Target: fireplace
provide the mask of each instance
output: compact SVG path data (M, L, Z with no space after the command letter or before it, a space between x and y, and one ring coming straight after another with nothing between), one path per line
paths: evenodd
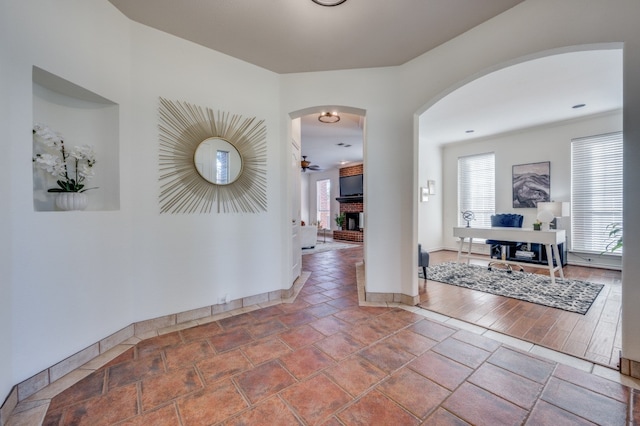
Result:
M364 220L364 207L362 194L359 195L338 197L337 200L340 204L340 208L339 212L345 214L345 221L342 230L337 230L333 232L333 239L356 242L363 242L364 235L363 228L365 227ZM352 166L340 169L340 178L344 177L363 174L363 165Z
M358 212L346 212L345 215L345 224L343 229L345 230L354 231L359 231L361 227L359 219L360 215Z

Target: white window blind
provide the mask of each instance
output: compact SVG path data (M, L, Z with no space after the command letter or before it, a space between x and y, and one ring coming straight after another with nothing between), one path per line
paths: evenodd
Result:
M330 217L331 199L330 195L331 191L330 179L324 179L316 182L317 198L316 202L317 204L317 211L316 216L320 224L322 229L330 229Z
M458 208L460 213L469 210L473 212L476 220L472 222L472 226L481 227L491 227L491 222L490 217L495 211L495 158L494 153L487 153L483 154L461 157L458 158ZM458 213L458 226L466 226L466 222L462 218L462 214Z
M224 184L228 183L229 179L229 151L217 150L216 155L216 183L220 184Z
M622 224L623 200L623 141L621 132L574 139L571 144L571 220L572 251L601 253L606 250L607 244L611 241L607 225L618 222ZM621 250L615 252L620 254Z

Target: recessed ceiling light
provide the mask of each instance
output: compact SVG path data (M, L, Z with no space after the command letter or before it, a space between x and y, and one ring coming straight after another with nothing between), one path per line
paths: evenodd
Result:
M465 133L473 133L476 131L471 129L470 130L466 130Z
M344 144L345 143L341 142L335 145L339 146L344 146Z
M586 104L577 104L572 106L573 109L577 109L582 108L586 106Z
M351 144L345 144L342 146L347 147L351 147Z

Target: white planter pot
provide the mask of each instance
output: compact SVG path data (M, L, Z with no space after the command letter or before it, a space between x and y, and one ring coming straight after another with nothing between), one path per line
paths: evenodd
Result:
M88 197L86 193L70 192L61 192L57 194L55 201L56 206L61 210L67 211L74 210L83 210L87 208L88 202Z

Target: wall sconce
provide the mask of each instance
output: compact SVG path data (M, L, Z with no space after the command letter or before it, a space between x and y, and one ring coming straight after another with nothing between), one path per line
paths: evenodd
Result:
M427 202L428 200L428 196L431 195L435 195L436 192L435 187L435 181L433 180L428 180L427 182L427 186L421 187L420 190L420 201L423 202Z

